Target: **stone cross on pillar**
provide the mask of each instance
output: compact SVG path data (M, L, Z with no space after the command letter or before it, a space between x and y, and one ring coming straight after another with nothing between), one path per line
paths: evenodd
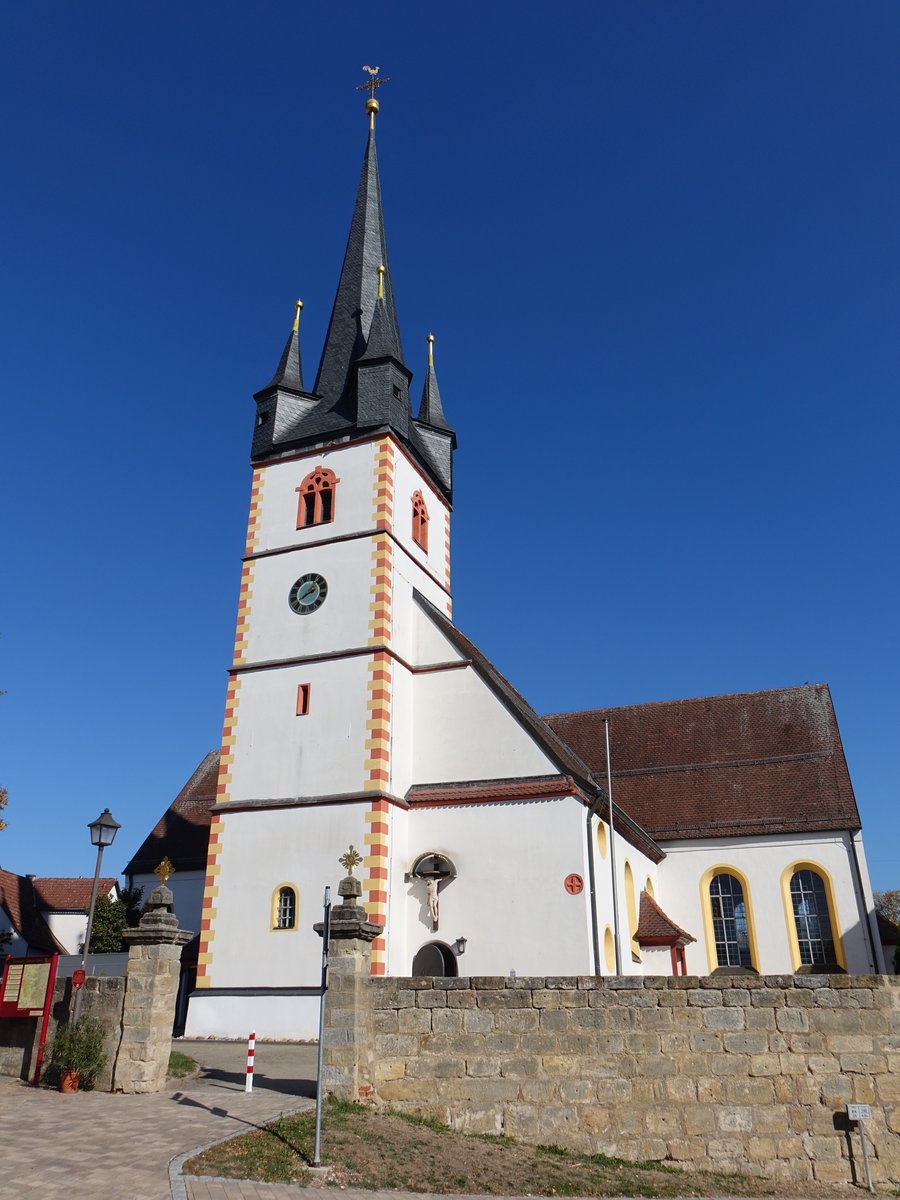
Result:
M151 892L137 927L126 929L123 936L129 948L122 1037L114 1069L112 1090L127 1093L159 1092L165 1085L180 974L181 947L193 937L190 931L179 929L174 910L172 891L163 883Z
M354 863L352 854L341 859L348 868L348 875L339 883L338 891L343 903L332 907L330 915L328 958L329 981L325 1007L325 1027L323 1043L323 1082L327 1091L342 1099L356 1100L360 1098L360 1077L361 1055L366 1061L371 1053L372 1016L368 992L372 941L383 933L383 926L369 922L366 910L357 902L362 894L362 882L352 875ZM313 928L321 937L324 933L324 924L318 921Z

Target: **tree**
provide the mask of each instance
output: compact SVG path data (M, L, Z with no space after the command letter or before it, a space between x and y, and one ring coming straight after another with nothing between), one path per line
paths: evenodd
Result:
M900 928L900 890L894 889L883 891L875 891L874 900L876 909Z
M119 898L112 899L104 895L98 895L95 903L93 923L89 950L93 953L113 953L120 952L126 948L122 935L125 928L136 924L140 917L143 888L122 889Z
M0 812L6 807L8 799L8 794L6 786L0 786ZM0 818L0 831L6 828L6 822Z

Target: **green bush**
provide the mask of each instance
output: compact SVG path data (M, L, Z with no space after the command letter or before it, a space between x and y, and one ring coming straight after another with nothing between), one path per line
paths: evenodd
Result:
M82 1087L90 1087L105 1064L107 1057L103 1049L103 1028L98 1020L83 1014L76 1024L65 1024L58 1027L52 1046L51 1057L52 1066L59 1072L70 1070L80 1072Z

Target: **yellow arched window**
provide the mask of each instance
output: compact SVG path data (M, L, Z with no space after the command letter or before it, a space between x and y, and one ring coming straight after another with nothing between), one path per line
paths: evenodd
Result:
M811 862L795 862L782 873L782 891L793 967L795 971L808 967L836 967L847 970L837 914L833 884L830 876L824 868Z
M272 905L271 928L275 930L295 930L297 926L297 891L293 885L285 883L278 886L273 892Z
M720 968L759 970L757 942L747 879L741 872L731 866L720 866L708 869L701 881L701 890L709 967L711 971Z
M607 856L608 846L607 828L603 821L599 820L597 826L597 830L596 834L598 847L601 857L605 860Z
M624 878L625 894L629 933L631 940L632 961L640 963L640 948L635 939L638 923L633 873L630 864L626 858L624 869Z

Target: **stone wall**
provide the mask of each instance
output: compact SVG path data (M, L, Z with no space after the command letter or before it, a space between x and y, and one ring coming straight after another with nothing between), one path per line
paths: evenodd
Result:
M110 1091L113 1070L122 1034L122 1017L126 983L125 977L108 977L90 977L85 981L82 1013L98 1019L104 1029L104 1045L107 1061L102 1072L98 1075L94 1085L97 1090ZM41 1027L41 1018L5 1018L0 1021L0 1074L33 1081ZM54 985L41 1078L48 1080L52 1043L58 1024L68 1020L73 996L70 978L57 978Z
M812 976L741 977L422 979L368 978L362 990L348 981L329 996L324 1052L331 1090L433 1117L464 1131L497 1134L633 1159L668 1160L688 1168L741 1171L782 1180L812 1179L830 1183L864 1179L858 1131L845 1120L847 1102L870 1103L873 1117L867 1126L873 1179L900 1184L900 979L889 977Z

